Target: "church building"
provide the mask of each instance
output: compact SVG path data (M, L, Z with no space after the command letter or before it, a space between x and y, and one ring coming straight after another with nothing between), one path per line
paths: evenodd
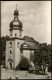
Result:
M6 40L6 68L8 68L15 69L16 67L16 65L17 67L20 61L22 56L26 57L30 62L31 60L31 56L34 56L34 52L35 50L39 50L39 42L35 41L32 37L26 36L22 37L23 28L22 30L23 26L22 22L19 20L18 15L19 17L19 13L16 7L16 10L14 12L14 20L10 22L9 28L10 27L9 31L10 31L9 39Z

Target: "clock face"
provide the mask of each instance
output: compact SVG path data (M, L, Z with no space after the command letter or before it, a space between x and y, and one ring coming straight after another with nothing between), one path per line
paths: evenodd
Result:
M17 22L12 23L15 25L16 25L20 24Z

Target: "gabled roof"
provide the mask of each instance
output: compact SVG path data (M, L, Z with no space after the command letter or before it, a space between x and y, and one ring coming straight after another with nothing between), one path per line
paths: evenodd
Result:
M23 49L32 49L30 50L34 49L32 50L36 49L39 49L39 44L37 45L33 42L25 42L23 43L22 43L20 48Z
M26 42L30 42L39 43L38 41L34 40L34 38L28 36L24 36L23 38Z
M35 40L34 39L34 38L28 36L24 36L23 39L25 42L21 44L21 47L19 48L24 49L32 49L30 50L34 49L32 50L36 49L39 49L40 47L39 48L40 45L38 44L40 43Z

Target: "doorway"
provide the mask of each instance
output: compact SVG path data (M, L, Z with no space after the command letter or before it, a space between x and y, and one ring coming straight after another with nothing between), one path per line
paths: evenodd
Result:
M8 68L11 69L12 69L13 64L13 60L12 59L8 59Z
M10 64L10 69L12 69L12 62L8 63Z

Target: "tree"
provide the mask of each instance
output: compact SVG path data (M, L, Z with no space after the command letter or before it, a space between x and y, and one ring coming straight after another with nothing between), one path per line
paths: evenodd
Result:
M34 53L34 58L33 62L35 66L36 66L40 69L42 61L41 58L40 50L35 50Z
M48 47L46 43L43 43L40 47L40 51L42 59L42 63L44 72L45 74L46 64L50 63L51 56L50 58L51 51Z
M23 69L28 70L29 69L30 63L28 59L24 57L22 57L20 61L20 62L16 68L16 69L20 68L18 69L25 70Z
M2 36L1 39L1 65L4 65L5 67L5 56L6 44L6 39L10 38L8 37L10 36Z
M43 66L43 70L45 74L46 64L50 65L51 61L51 51L50 46L48 47L49 46L45 43L41 44L40 45L40 50L35 50L34 55L34 60L33 61L35 66L37 64L41 69L41 66Z

